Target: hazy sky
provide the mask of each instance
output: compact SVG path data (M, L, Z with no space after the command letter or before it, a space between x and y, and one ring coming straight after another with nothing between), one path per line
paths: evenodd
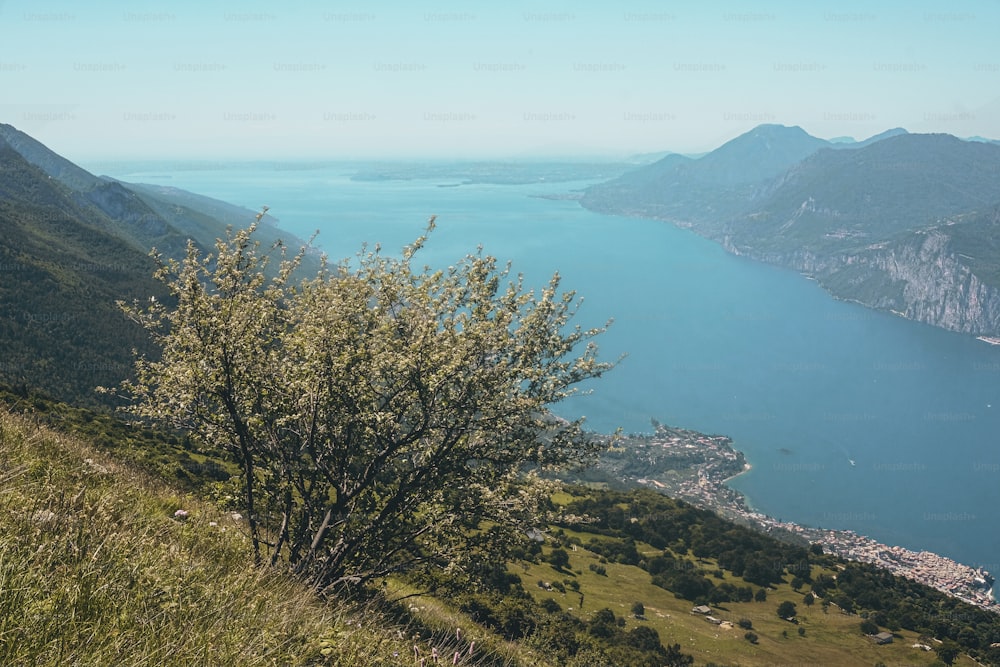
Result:
M734 2L433 2L196 2L189 0L84 3L52 0L0 0L0 120L25 131L71 159L180 158L520 157L542 155L601 155L659 151L704 152L763 122L797 125L824 139L846 135L862 138L898 125L913 131L1000 138L1000 3L996 0L889 3L851 2L738 3Z

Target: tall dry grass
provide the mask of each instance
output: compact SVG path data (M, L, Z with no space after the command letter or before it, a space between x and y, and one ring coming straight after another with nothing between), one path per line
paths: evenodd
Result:
M388 620L377 611L321 599L303 585L279 571L253 566L239 517L184 496L132 468L104 457L83 441L50 430L0 409L0 665L96 665L177 667L199 665L329 665L347 667L432 664L432 650L436 649L441 664L452 664L457 651L459 665L503 664L517 660L468 652L468 644L444 640L441 633L414 638L413 628Z

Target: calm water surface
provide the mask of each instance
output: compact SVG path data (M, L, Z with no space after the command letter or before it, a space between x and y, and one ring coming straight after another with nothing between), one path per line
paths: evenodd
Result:
M585 297L579 321L592 326L614 317L614 326L598 340L607 359L628 353L618 368L595 384L591 395L575 399L559 410L568 417L585 414L592 429L650 431L650 418L678 426L731 436L754 468L733 482L756 508L773 516L813 526L852 529L887 543L931 551L1000 572L1000 347L833 300L814 283L797 274L726 254L714 243L660 222L599 215L574 203L532 196L563 193L587 183L441 187L442 181L352 182L346 166L308 171L238 168L203 171L151 171L114 175L125 180L177 186L255 209L266 203L285 229L305 238L318 229L317 244L333 258L352 256L365 242L395 250L420 235L429 216L436 213L439 222L424 255L426 263L445 266L480 245L538 286L557 270L566 286Z

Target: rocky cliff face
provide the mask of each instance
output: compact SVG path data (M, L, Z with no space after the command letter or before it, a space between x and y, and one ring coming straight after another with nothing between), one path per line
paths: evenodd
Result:
M760 252L741 246L728 237L722 239L723 246L731 252L795 269L817 279L821 285L836 297L953 331L986 336L1000 336L1000 290L983 282L952 248L951 237L946 231L932 230L913 234L903 242L877 245L860 252L822 255L806 250L790 253Z
M802 143L800 133L761 127L696 160L665 160L626 174L612 182L589 188L580 203L599 211L663 219L722 243L729 251L807 273L836 297L958 332L1000 337L1000 152L1000 147L962 140L943 134L916 135L894 132L848 151ZM774 169L756 170L758 161L777 159ZM748 180L737 180L731 175L742 168Z
M934 231L918 236L913 242L892 248L889 252L876 253L871 262L872 269L883 273L890 281L902 283L903 292L899 310L906 317L956 331L981 335L995 335L1000 333L1000 290L985 284L950 249L950 236L938 231Z

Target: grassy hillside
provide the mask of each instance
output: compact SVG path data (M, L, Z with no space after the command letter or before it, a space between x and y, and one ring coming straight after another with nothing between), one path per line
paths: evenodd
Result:
M561 572L546 562L522 563L512 568L526 582L563 582L565 593L555 589L547 591L536 585L529 586L538 602L551 599L565 610L588 618L602 609L609 609L624 622L625 632L643 626L656 630L664 641L679 642L684 652L694 656L696 666L705 664L752 666L794 665L869 666L882 662L888 665L934 665L937 654L913 647L920 637L917 632L898 630L891 645L877 645L859 630L861 619L857 614L846 614L835 605L823 606L819 599L810 608L803 604L805 588L796 592L789 583L770 588L764 602L731 602L712 606L711 615L724 622L720 625L709 623L704 616L692 613L693 602L676 597L673 592L649 584L649 574L638 567L608 561L590 550L579 546L569 549L570 565ZM795 623L778 618L777 607L784 601L795 602L798 610ZM693 556L684 560L694 570L714 571L720 568L714 559L698 559ZM641 620L630 613L635 602L641 602L646 612ZM724 581L743 586L748 583L724 570ZM640 543L638 547L643 556L653 556L661 551ZM955 661L954 665L975 665L974 661L964 656ZM815 574L836 575L836 570L816 568ZM566 538L590 538L582 534L565 531ZM744 637L748 630L758 636L754 644ZM579 593L565 584L574 581ZM749 622L750 628L740 627L740 621Z
M477 648L469 658L467 642L456 642L452 626L435 633L427 627L390 617L372 607L357 608L335 601L322 601L301 585L278 572L252 567L238 516L214 509L104 455L84 441L48 429L0 407L0 665L147 665L187 667L194 665L333 665L344 667L414 664L414 645L427 657L435 647L450 660L455 648L462 650L461 665L512 665L511 659Z
M461 653L459 665L671 665L668 649L677 644L677 659L693 655L695 665L934 665L938 654L913 647L917 642L940 648L939 638L975 646L977 632L981 659L992 665L995 615L970 608L923 587L879 574L877 584L862 582L866 569L737 527L711 514L648 491L619 493L570 488L553 496L555 520L544 543L534 542L494 578L494 589L466 590L443 574L434 594L407 598L403 604L355 607L319 597L279 571L257 569L251 563L240 517L195 497L208 492L227 463L191 448L185 439L130 429L112 418L35 397L27 400L5 393L21 414L0 409L0 599L0 664L38 664L415 665L414 644L427 656ZM878 647L860 629L866 618L895 633L893 644ZM387 581L391 598L428 590L427 581ZM797 604L796 623L781 619L776 611L783 601ZM695 604L709 604L718 626L691 612ZM895 621L899 596L911 620ZM566 552L567 564L553 566L556 551ZM637 601L645 608L641 620L632 611ZM842 606L855 600L858 607L848 614ZM810 591L818 591L812 606L804 600ZM976 664L962 655L953 664Z

